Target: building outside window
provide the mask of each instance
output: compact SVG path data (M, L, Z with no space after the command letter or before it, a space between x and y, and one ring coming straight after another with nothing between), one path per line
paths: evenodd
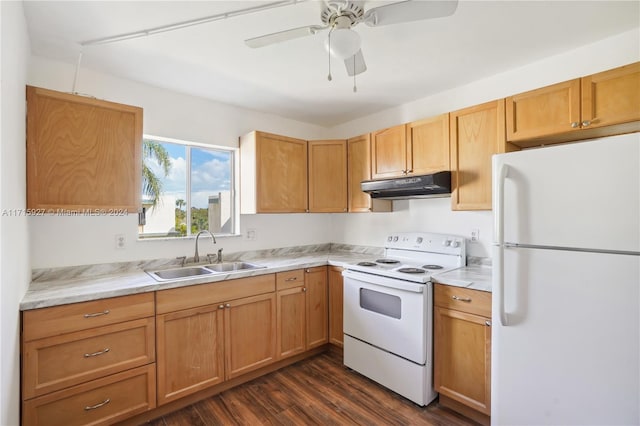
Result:
M200 230L208 230L216 235L233 234L237 232L237 225L235 192L235 172L236 150L232 148L207 145L145 135L143 146L143 185L142 198L143 212L140 216L139 227L139 237L144 239L151 238L186 237L197 234Z

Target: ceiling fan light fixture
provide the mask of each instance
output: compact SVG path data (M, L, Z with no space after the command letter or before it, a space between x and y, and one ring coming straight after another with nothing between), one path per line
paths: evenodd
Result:
M330 38L328 37L325 42L325 47L332 56L343 60L351 57L357 53L361 45L361 39L358 33L348 28L337 28L331 31Z

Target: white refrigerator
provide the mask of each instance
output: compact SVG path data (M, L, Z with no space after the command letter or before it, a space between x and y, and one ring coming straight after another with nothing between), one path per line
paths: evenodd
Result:
M639 425L640 418L640 133L625 135L496 155L493 159L494 246L493 250L491 423L495 425Z

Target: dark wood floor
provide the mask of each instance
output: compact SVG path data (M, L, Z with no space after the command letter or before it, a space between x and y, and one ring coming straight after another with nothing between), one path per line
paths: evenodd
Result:
M335 352L327 352L259 378L148 423L152 426L251 425L437 425L457 426L478 425L472 421L440 406L435 402L426 407L420 407L343 366L341 355Z

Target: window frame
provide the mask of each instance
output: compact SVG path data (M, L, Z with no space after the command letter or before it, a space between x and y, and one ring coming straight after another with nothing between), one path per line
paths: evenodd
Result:
M232 222L232 233L212 233L216 238L223 237L240 236L240 200L238 186L239 188L239 148L237 147L210 144L160 136L157 136L145 133L142 140L150 140L162 143L168 143L185 146L185 162L187 166L185 173L185 215L187 230L187 235L171 237L169 236L159 237L147 236L139 231L137 237L138 241L170 241L174 240L181 241L195 238L196 234L191 234L191 226L192 220L190 212L191 202L191 177L192 173L191 152L191 148L198 148L206 150L216 150L229 152L231 157L230 162L230 179L231 179L229 191L232 200L233 210L231 214ZM141 192L141 200L143 195Z

